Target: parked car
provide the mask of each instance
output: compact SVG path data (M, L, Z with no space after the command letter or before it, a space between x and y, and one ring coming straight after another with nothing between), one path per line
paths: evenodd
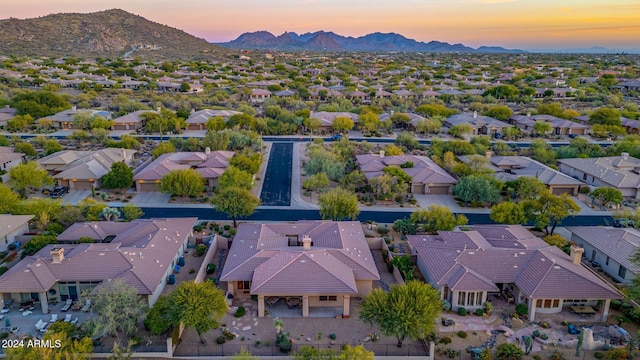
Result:
M331 139L332 140L340 140L344 137L343 136L342 134L336 134L332 136Z
M576 134L569 134L569 136L572 140L573 139L577 137L579 136Z
M613 227L618 227L616 228L625 227L635 227L635 223L633 220L621 219L615 219L613 222Z
M57 186L53 188L49 194L49 197L52 198L60 198L65 195L64 194L68 193L68 188L65 186Z

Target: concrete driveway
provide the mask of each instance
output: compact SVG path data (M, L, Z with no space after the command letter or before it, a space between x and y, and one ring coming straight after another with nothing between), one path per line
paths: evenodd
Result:
M172 195L159 192L147 191L141 191L136 194L131 201L131 202L136 204L141 207L150 206L152 207L157 206L167 205Z
M91 195L91 190L71 190L66 194L62 197L62 201L66 204L76 205L80 202L86 198Z

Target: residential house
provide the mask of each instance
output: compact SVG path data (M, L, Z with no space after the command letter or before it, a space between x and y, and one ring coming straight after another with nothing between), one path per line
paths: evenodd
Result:
M610 187L620 190L625 198L640 199L640 193L638 190L640 187L640 159L630 157L628 153L622 153L621 156L590 158L585 159L581 158L562 159L558 160L559 164L559 170L563 173L582 181L587 184L594 187Z
M314 118L320 120L321 124L319 130L324 132L328 132L332 131L333 127L333 121L338 117L343 117L350 118L356 125L358 122L358 114L347 112L330 112L322 111L320 112L313 112L310 114L310 118Z
M405 115L409 117L410 121L408 124L404 125L407 128L411 130L415 130L417 126L420 121L426 120L426 118L420 115L412 113L402 113L400 114ZM392 113L386 113L379 115L380 122L381 121L386 121L393 115L393 111Z
M620 283L630 284L631 280L640 274L640 267L629 259L640 247L640 233L637 229L594 226L572 226L565 228L572 233L570 240L583 247L585 257L591 264L601 268L604 272L616 281Z
M19 165L26 161L26 154L22 153L16 153L13 147L4 147L0 146L0 174L8 173L10 169Z
M204 109L197 111L193 111L186 120L187 130L207 130L206 125L210 118L217 117L222 117L226 122L228 118L234 115L240 114L242 113L237 111L231 110L216 110Z
M380 176L384 174L383 169L389 166L405 167L402 169L413 178L410 185L410 192L414 194L450 194L453 186L458 181L450 175L426 156L407 155L389 156L384 156L384 151L380 151L380 154L372 154L356 155L356 161L358 166L368 180ZM406 165L413 164L410 166Z
M100 116L108 120L112 120L112 113L108 111L101 110L83 109L78 110L75 106L69 109L62 111L50 116L45 117L52 121L52 127L59 129L74 129L74 117L80 114L85 114L89 116Z
M469 124L472 128L472 135L485 135L494 136L498 133L502 133L503 129L511 127L511 125L488 116L478 115L476 110L472 113L464 113L452 115L445 120L444 125L448 127L451 127L462 124Z
M536 122L540 121L549 123L551 127L551 133L555 135L569 135L573 134L578 135L586 135L589 128L587 125L549 115L532 115L529 113L526 115L514 115L509 118L509 122L524 131L529 133L533 132L533 127Z
M80 151L66 150L55 153L38 160L38 162L44 169L49 171L60 186L65 186L72 190L88 190L94 188L99 189L101 186L100 179L111 170L113 163L120 162L124 162L131 167L135 150L116 148L106 148L96 151Z
M125 130L138 131L144 128L146 124L146 119L142 115L147 113L154 112L151 110L138 110L131 113L113 119L112 130Z
M217 180L224 172L229 165L229 160L235 153L231 151L212 151L208 148L203 152L179 152L163 154L139 172L134 175L134 182L136 186L136 191L160 191L160 183L163 176L173 171L193 168L202 175L206 182L206 187L210 190L214 188L217 184Z
M469 225L469 231L439 231L437 235L407 235L412 254L417 255L417 266L427 282L439 291L442 299L448 301L454 311L464 307L468 312L483 307L486 302L498 297L504 297L507 301L528 306L528 319L533 322L538 314L560 313L565 307L577 305L597 305L599 301L603 302L601 313L602 321L606 321L611 300L624 298L620 292L581 262L583 248L572 246L570 255L536 237L520 225Z
M16 236L20 236L28 232L29 232L29 222L35 215L22 215L0 214L0 252L7 251L9 244L16 242Z
M264 100L270 97L271 97L271 93L269 90L261 89L252 89L251 92L250 97L250 101L253 103L260 103L264 102Z
M12 108L8 105L6 105L2 108L0 108L0 127L6 127L7 125L7 121L8 121L14 118L17 114L17 109L13 108Z
M634 91L639 93L640 89L640 80L629 80L624 82L623 82L613 86L613 88L618 89L625 93Z
M552 193L558 195L566 193L570 195L574 195L578 194L580 188L584 183L528 157L520 156L495 156L489 151L486 156L488 157L489 165L486 170L493 172L495 177L502 181L514 181L521 177L535 177L547 186ZM471 156L459 156L460 161L468 164L474 157Z
M221 274L221 280L227 283L228 293L241 297L255 295L258 299L258 316L265 317L265 304L274 304L279 301L301 305L302 316L307 317L316 310L329 309L339 315L350 316L350 299L366 296L380 277L363 232L362 226L359 222L309 221L299 221L295 223L256 224L243 223L239 225Z
M106 221L77 223L58 236L59 244L48 245L34 255L25 257L0 277L0 294L3 301L23 302L33 300L40 302L43 314L48 314L48 303L54 301L78 300L84 293L113 280L120 280L126 284L135 287L140 295L145 298L149 306L153 305L162 292L169 276L185 251L197 218L172 218L170 219L140 219L129 222L110 222ZM87 238L93 239L94 243L78 243Z

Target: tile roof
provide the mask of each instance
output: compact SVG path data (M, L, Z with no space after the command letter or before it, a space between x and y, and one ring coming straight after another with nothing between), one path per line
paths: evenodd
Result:
M161 282L165 281L164 276L189 235L197 220L196 218L173 218L166 219L135 220L129 223L100 222L76 223L58 237L62 240L78 240L84 236L102 240L107 236L115 236L111 243L86 243L70 245L48 245L34 255L25 258L0 277L0 287L5 292L45 292L58 281L101 281L120 278L126 283L136 287L140 294L148 295L153 293ZM64 248L64 258L61 263L53 263L50 252L54 246Z
M351 119L354 123L358 123L358 114L347 112L331 112L321 111L319 112L313 112L310 114L310 118L315 118L321 121L322 126L332 126L334 119L338 117L346 117Z
M76 154L76 158L68 164L57 167L56 170L60 172L53 176L57 179L99 179L109 172L113 163L122 161L129 162L136 150L112 148L106 148L93 152L89 152L84 156L83 152ZM52 158L50 159L43 158L40 163L43 164L51 164L55 161L63 160L68 155L71 160L75 155L64 152L59 159Z
M219 177L228 167L230 158L235 154L231 151L215 151L211 152L179 152L163 154L139 172L134 177L134 181L144 180L145 181L152 181L161 180L163 176L173 171L194 168L206 179L213 179Z
M253 224L240 224L221 274L221 281L252 281L252 292L267 294L292 292L294 294L321 292L330 293L356 293L355 280L376 280L380 278L359 222L303 221L293 223ZM301 246L289 246L289 237L295 237L300 241L304 235L311 237L313 244L308 251Z
M409 155L387 156L382 157L376 154L366 154L362 155L357 155L356 158L358 165L368 179L383 175L383 168L394 165L399 166L411 161L415 165L411 168L404 168L403 170L412 177L412 183L454 184L458 182L444 170L427 157L423 156Z
M534 298L566 298L615 299L623 297L619 291L607 283L585 266L573 264L569 256L557 248L548 245L519 225L474 225L469 232L456 231L448 232L440 232L436 235L408 235L408 242L413 251L421 259L431 280L440 285L446 284L452 289L458 291L497 291L496 283L513 283L521 289L525 295ZM571 283L576 286L566 286Z
M610 157L591 158L585 159L581 158L563 159L557 160L561 165L560 169L565 172L567 167L576 169L598 179L606 184L616 188L632 188L636 189L640 188L640 174L636 173L635 169L640 168L640 159L628 156L614 156Z
M35 216L33 215L20 215L0 214L0 239L4 239L4 237L14 232L18 229L22 228L26 224Z
M214 117L221 117L226 119L234 115L240 114L242 113L237 111L231 110L220 110L202 109L204 110L197 111L190 114L186 121L187 124L206 124L208 120Z
M463 124L469 124L477 128L482 127L495 127L500 129L507 127L511 127L511 125L488 116L478 115L475 113L461 113L450 116L444 121L452 126Z
M640 272L640 266L629 260L631 256L640 246L640 231L630 228L619 228L595 226L577 227L572 226L566 228L571 232L618 263L636 273Z

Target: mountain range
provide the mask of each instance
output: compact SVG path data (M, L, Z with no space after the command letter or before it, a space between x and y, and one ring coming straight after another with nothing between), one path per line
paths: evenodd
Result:
M376 32L355 38L342 36L333 32L319 31L311 33L298 34L294 32L286 32L278 36L266 31L243 33L235 40L217 45L235 49L262 49L285 50L301 50L352 51L392 51L415 52L477 52L500 53L520 53L524 50L514 50L491 46L482 46L476 49L460 44L450 44L446 42L432 41L427 43L408 38L396 33L384 33Z
M13 18L0 20L0 55L17 56L64 56L87 57L121 57L134 48L138 49L130 56L145 59L207 59L223 57L231 51L214 45L205 40L193 36L181 30L157 23L119 9L113 9L94 13L61 13L23 20Z

